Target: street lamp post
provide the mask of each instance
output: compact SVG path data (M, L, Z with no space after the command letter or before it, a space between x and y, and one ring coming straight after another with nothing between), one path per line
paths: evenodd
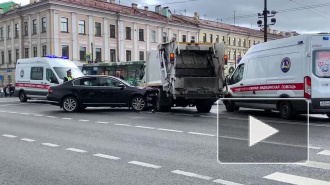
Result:
M259 28L260 27L264 26L264 42L267 42L268 26L271 25L275 25L276 21L276 19L274 18L271 19L271 24L268 24L268 17L274 17L276 15L277 11L274 10L270 12L271 11L267 10L267 0L264 0L264 8L263 13L258 13L258 18L262 18L264 19L264 23L262 20L258 20L257 24L258 24Z

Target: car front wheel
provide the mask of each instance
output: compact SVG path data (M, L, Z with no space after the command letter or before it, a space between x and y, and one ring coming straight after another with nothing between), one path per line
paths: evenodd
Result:
M136 96L132 98L130 103L131 107L134 111L143 111L146 107L146 103L145 99L141 96Z
M67 112L75 112L79 110L79 108L78 101L73 97L67 97L63 100L62 107L63 105L63 110Z
M21 102L27 102L27 98L26 95L23 91L19 93L19 98Z

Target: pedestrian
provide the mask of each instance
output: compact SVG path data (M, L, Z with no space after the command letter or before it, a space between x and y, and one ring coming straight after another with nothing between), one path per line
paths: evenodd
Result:
M71 69L67 71L67 75L68 76L64 77L64 82L70 81L74 79L73 75L72 77Z
M117 71L116 73L116 77L121 79L124 80L124 78L121 74L120 71Z

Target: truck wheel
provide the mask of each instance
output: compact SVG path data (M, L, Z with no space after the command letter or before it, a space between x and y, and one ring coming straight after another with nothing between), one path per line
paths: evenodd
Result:
M235 110L235 105L234 107L230 101L224 101L225 109L226 107L227 112L234 112Z
M27 98L25 92L21 91L19 94L19 98L21 102L27 102Z
M288 120L292 119L295 115L294 110L293 112L293 107L290 101L283 101L280 103L279 110L280 116L282 119L286 119Z
M330 113L326 113L326 114L330 119Z
M197 104L196 107L198 112L201 113L209 113L211 109L213 104L210 105L206 104Z

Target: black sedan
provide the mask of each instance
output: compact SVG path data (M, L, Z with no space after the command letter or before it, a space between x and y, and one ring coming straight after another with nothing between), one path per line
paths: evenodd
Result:
M115 77L105 76L83 76L85 77L78 78L60 85L50 87L47 97L48 103L59 106L68 112L80 111L88 107L129 107L136 111L140 111L146 109L147 105L147 98L148 91L144 88L136 87L132 86L125 81Z

